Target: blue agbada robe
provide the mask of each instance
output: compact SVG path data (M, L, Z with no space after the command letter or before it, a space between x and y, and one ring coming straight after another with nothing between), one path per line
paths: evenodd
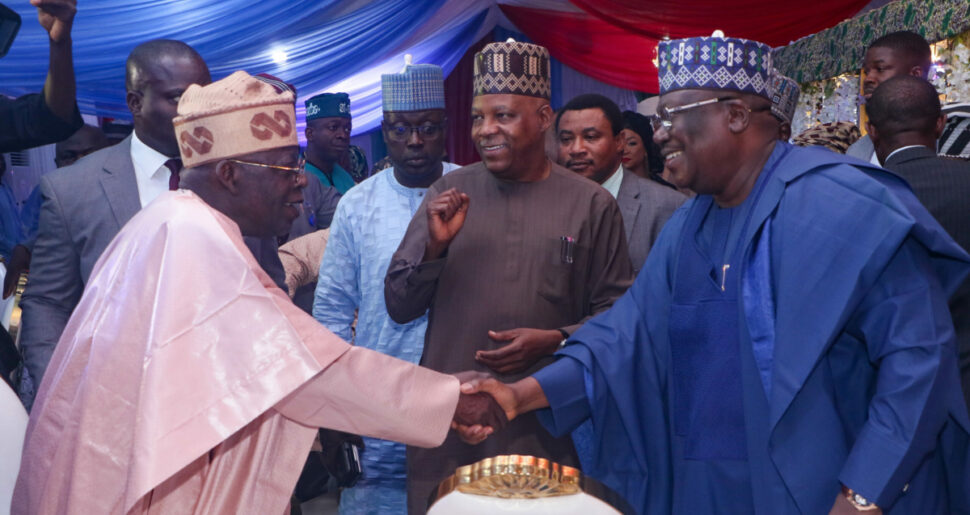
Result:
M704 460L685 448L694 444L676 426L678 392L670 334L674 281L679 275L681 242L710 231L710 227L689 235L684 230L697 209L710 209L710 199L700 196L685 204L667 224L632 288L610 309L586 323L559 354L563 358L535 374L551 405L539 415L553 435L564 434L591 419L594 445L583 470L620 493L642 513L827 513L844 483L892 513L969 513L970 505L970 427L958 380L954 335L946 301L970 269L970 259L926 211L901 179L857 160L823 150L795 148L779 142L768 164L778 166L771 176L758 179L764 190L749 209L751 219L738 238L741 260L727 275L739 298L737 329L745 453L736 460ZM716 453L731 447L716 443L722 429L714 422L709 429ZM709 274L710 266L694 273Z

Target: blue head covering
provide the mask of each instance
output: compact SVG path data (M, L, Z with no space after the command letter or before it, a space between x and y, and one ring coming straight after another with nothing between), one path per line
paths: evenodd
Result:
M394 74L385 74L381 76L382 90L382 103L383 111L392 112L420 111L445 108L444 86L442 69L438 66L430 64L408 64L402 73Z
M305 102L306 112L306 120L311 120L319 118L338 117L351 118L350 107L350 101L348 93L323 93L310 98Z
M771 112L782 121L792 122L794 117L800 94L800 87L794 80L775 71L772 81L772 103Z
M759 42L744 39L723 37L716 32L716 36L687 38L660 42L658 48L660 94L682 89L711 89L735 91L760 95L770 99L771 95L770 87L772 50L770 46Z

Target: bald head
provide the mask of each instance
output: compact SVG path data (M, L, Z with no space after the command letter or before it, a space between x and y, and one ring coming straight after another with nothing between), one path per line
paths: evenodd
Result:
M182 59L197 61L205 66L204 61L197 51L187 44L181 41L164 39L158 39L145 42L135 47L129 55L126 61L126 90L131 91L138 91L143 85L148 70L165 57L171 58Z
M898 76L884 82L878 86L867 103L868 123L869 131L881 163L894 149L910 145L922 145L935 148L936 141L942 131L945 118L941 113L941 108L937 91L929 82L914 76Z
M914 76L900 76L888 80L878 87L867 104L867 111L870 121L874 125L886 136L893 135L900 132L913 131L932 133L936 119L942 114L937 90L928 82Z
M67 139L57 143L55 146L55 164L59 167L69 166L81 158L95 151L108 146L109 142L106 136L100 128L89 125L84 125L75 133Z
M135 136L149 147L168 157L178 157L179 153L172 122L177 113L177 106L182 93L192 84L206 85L211 82L209 71L201 56L193 49L183 42L171 40L153 40L138 45L128 57L126 73L127 103L132 114Z

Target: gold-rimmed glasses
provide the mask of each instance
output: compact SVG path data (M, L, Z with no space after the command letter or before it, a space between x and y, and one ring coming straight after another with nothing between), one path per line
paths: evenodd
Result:
M735 99L737 97L718 97L704 100L679 106L671 107L664 107L660 112L649 117L653 130L656 131L662 127L666 130L670 130L672 126L673 115L679 113L692 109L706 105L717 103L722 101Z
M280 165L275 165L253 162L230 158L228 161L246 165L268 168L275 170L283 171L299 175L305 175L305 161L302 157L299 161L297 166L295 167Z
M717 97L679 106L671 107L664 107L660 113L651 115L649 118L654 131L658 131L661 127L668 131L671 129L673 121L673 115L692 109L729 100L738 100L738 97L729 96L724 97ZM750 112L756 112L769 110L772 106L770 105L760 107L753 109L749 107L746 109Z

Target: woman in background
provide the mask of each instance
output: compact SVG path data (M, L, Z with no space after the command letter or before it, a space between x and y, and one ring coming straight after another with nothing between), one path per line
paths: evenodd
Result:
M679 189L663 178L664 162L659 147L653 140L653 131L649 119L641 114L631 111L623 111L624 128L622 134L626 142L624 146L622 162L624 169L642 177L652 180L675 189ZM689 190L679 190L690 196Z

